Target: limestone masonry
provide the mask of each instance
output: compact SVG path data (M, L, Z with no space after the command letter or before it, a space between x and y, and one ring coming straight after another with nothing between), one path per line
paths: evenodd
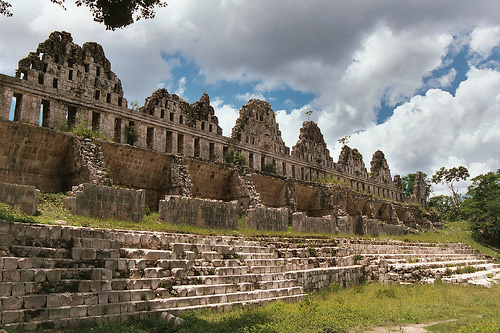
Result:
M0 75L0 202L14 206L29 214L36 214L39 192L69 192L64 204L76 214L97 217L141 221L146 207L157 210L162 221L214 228L238 229L238 216L246 215L246 226L253 229L328 234L338 233L363 235L404 234L418 229L440 227L439 217L422 209L426 206L425 185L421 172L417 172L413 196L403 194L399 175L392 177L383 151L374 152L368 173L359 150L343 146L338 162L333 161L320 129L313 121L304 122L297 143L290 149L284 143L270 103L253 99L242 107L230 138L223 135L207 93L192 105L164 89L155 90L140 109L128 109L120 80L114 74L101 46L95 43L74 44L69 33L55 32L33 52L19 62L15 77ZM95 229L78 227L12 223L0 220L0 324L6 327L23 326L25 330L52 329L159 315L168 318L182 311L204 309L225 310L233 306L276 301L298 301L333 282L348 288L368 280L386 283L427 283L439 279L446 282L489 285L500 276L500 267L469 247L458 244L433 244L352 239L204 236L184 234ZM103 139L82 138L71 133L72 127L103 134ZM239 151L245 157L246 165L233 165L227 161Z
M307 217L338 216L354 216L354 232L364 232L363 219L377 219L381 222L408 228L432 227L437 218L424 214L410 204L416 203L426 207L425 188L422 178L418 176L413 197L408 197L402 192L400 176L392 177L383 151L374 152L369 173L358 150L344 145L337 164L332 159L319 127L312 121L304 122L297 142L291 150L284 143L270 103L253 99L242 107L230 138L223 136L214 110L206 93L197 102L190 104L164 89L156 90L138 110L128 108L120 80L113 72L101 45L91 42L76 46L68 32L53 32L37 49L19 62L15 77L0 75L0 128L1 132L0 175L5 183L31 185L48 192L66 191L85 183L106 186L116 186L145 191L145 205L157 210L165 195L177 195L230 202L237 201L239 215L250 209L268 210L267 222L255 221L255 227L283 231L281 215L271 209L287 209L288 224L292 226L292 213L303 212ZM82 127L101 133L109 140L81 139L67 132L71 128ZM226 158L234 151L240 151L246 159L246 166L226 165ZM117 211L113 215L136 220L137 214L126 216ZM86 208L80 209L70 200L73 211L88 212ZM92 217L101 213L87 212Z

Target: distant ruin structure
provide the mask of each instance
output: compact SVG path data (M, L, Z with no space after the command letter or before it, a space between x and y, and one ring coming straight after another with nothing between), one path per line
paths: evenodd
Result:
M0 175L5 183L32 185L47 192L66 191L85 182L105 187L111 185L145 191L145 205L157 209L165 195L177 195L210 199L226 202L237 200L240 214L251 208L286 208L290 214L304 212L305 218L344 214L377 219L386 216L386 220L396 224L414 220L401 213L399 221L393 213L359 206L375 200L391 200L391 211L406 211L407 203L427 204L421 181L414 182L419 188L410 199L403 193L400 176L392 176L383 152L375 151L368 173L359 150L344 145L337 163L333 161L319 126L311 121L304 122L297 142L291 150L284 143L274 112L269 103L254 98L243 106L230 137L223 136L214 110L206 93L196 102L190 104L165 89L157 89L138 110L129 108L121 84L99 44L92 42L77 46L68 32L53 32L37 49L19 62L15 77L0 74L0 127L1 132ZM83 127L109 138L98 142L80 138L63 132L76 127ZM245 156L246 165L237 167L226 163L227 156L236 150ZM417 219L421 225L430 225L428 220Z

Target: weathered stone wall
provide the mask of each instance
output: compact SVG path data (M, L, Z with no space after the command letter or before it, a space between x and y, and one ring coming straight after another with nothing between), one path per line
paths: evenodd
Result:
M314 269L295 272L290 275L297 279L306 292L313 292L321 290L323 288L327 287L333 282L337 283L341 286L346 288L359 285L365 280L364 275L364 270L362 266L354 266L352 267L332 267L325 269Z
M191 190L192 196L197 197L228 201L236 200L242 196L238 187L239 184L236 169L226 165L205 163L201 161L192 160L187 162L190 178L193 185Z
M257 174L253 173L251 178L256 190L259 194L261 203L266 206L278 208L287 206L287 184L285 180L270 177Z
M178 169L173 164L177 164L175 156L168 154L162 154L137 148L127 145L105 142L101 142L101 146L105 163L111 178L115 185L138 189L144 189L146 192L146 205L153 209L157 209L159 200L166 194L184 194L183 187L187 187L186 179L182 179Z
M145 202L145 191L120 188L91 184L83 184L80 186L74 187L69 197L65 198L65 206L75 214L97 218L112 218L124 220L130 220L138 222L142 220L144 214Z
M304 122L300 130L299 139L296 144L292 149L291 155L307 161L312 164L317 164L324 167L333 168L334 164L333 160L330 155L328 148L320 129L317 124L311 121Z
M215 228L236 229L238 224L237 217L238 206L236 201L230 202L226 202L214 200L191 198L174 195L166 195L165 200L161 200L159 206L159 215L161 220L173 223L195 225L199 227Z
M247 210L246 225L248 228L260 230L283 231L288 231L289 211L287 208L276 208L258 207Z
M0 121L0 178L3 182L31 185L48 192L58 192L70 189L70 181L76 169L73 163L71 147L74 143L75 137L67 134L48 129L24 125L15 122Z
M332 215L321 217L309 217L305 214L301 212L292 214L292 227L293 231L303 233L323 233L332 234L336 232L336 216Z
M13 207L18 208L24 213L32 215L36 213L38 204L39 196L39 191L33 186L10 184L0 182L0 202L5 203Z

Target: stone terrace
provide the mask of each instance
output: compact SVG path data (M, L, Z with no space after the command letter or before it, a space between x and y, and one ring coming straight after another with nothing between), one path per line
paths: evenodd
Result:
M418 244L389 241L374 241L341 239L297 238L290 239L269 237L247 238L113 230L0 222L0 285L1 323L7 327L23 325L25 329L70 327L84 323L98 323L148 317L153 314L166 312L176 314L183 311L203 309L225 310L233 306L274 301L301 301L306 293L316 291L335 281L345 287L354 286L364 281L380 281L384 283L427 282L441 274L442 280L448 282L492 282L494 277L500 278L500 269L474 250L460 244ZM438 273L447 269L452 273ZM475 267L475 271L464 268Z

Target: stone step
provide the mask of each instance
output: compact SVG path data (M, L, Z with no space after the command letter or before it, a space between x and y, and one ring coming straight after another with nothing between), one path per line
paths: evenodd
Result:
M277 252L271 253L250 253L242 252L239 252L235 253L235 256L241 260L254 259L276 259L278 258L278 254Z
M232 284L223 284L201 285L189 285L173 286L172 290L176 292L178 297L184 297L209 295L220 294L232 293L240 291L250 291L255 290L255 285L252 283L234 283Z
M58 248L38 247L30 246L12 245L8 248L12 256L19 257L29 257L46 258L61 259L66 258L70 258L71 254L70 250L62 248Z
M56 268L52 269L48 268L41 268L39 269L4 269L0 270L0 274L3 282L49 282L53 283L62 280L108 280L112 278L112 271L104 268Z
M249 273L258 274L280 273L287 271L287 267L286 265L282 265L280 266L254 266L250 267L248 271Z
M444 282L460 284L465 284L469 283L474 284L482 284L480 283L474 283L482 280L486 280L486 281L500 278L500 268L495 268L491 267L491 268L472 273L460 274L454 274L448 277L442 277L442 281Z
M119 250L121 258L136 259L144 259L150 261L156 261L162 259L171 259L175 260L179 258L170 250L150 250L146 249L128 248L122 248Z
M463 255L465 254L456 254L452 253L442 254L417 254L419 255L412 254L392 253L380 254L369 253L365 254L360 254L362 258L386 259L387 260L406 259L404 260L413 259L421 259L430 258L433 260L439 261L439 259L444 260L455 258L462 260L469 259L476 259L481 256L469 254Z
M284 288L297 286L298 284L296 279L285 279L285 280L265 281L260 281L256 283L258 289L271 289Z
M247 253L262 254L273 253L276 249L272 246L267 247L265 246L256 246L246 245L242 245L240 246L234 246L234 251L237 253Z
M393 270L404 270L425 269L446 268L467 265L477 265L486 263L489 261L482 259L463 260L441 261L431 261L425 262L409 263L389 264L389 268Z

